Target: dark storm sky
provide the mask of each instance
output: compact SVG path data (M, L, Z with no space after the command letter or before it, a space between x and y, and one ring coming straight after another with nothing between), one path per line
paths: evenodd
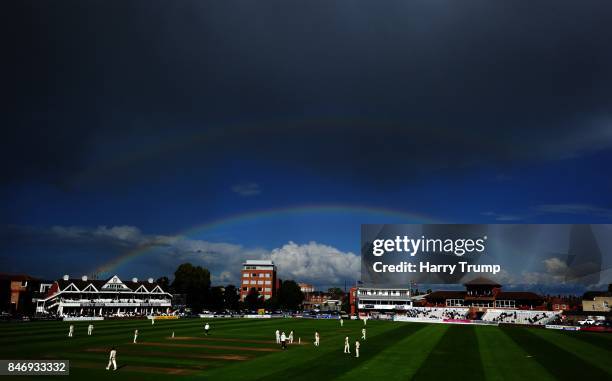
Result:
M2 268L28 273L28 262L36 262L48 246L30 244L54 226L92 231L101 226L132 227L144 235L168 235L232 214L299 205L362 205L420 214L451 222L612 222L612 21L612 4L607 1L322 1L21 1L5 7L4 101L1 165ZM335 226L326 215L285 232L288 217L280 218L252 237L239 228L225 236L228 242L269 251L289 241L326 243L343 252L357 252L359 223L382 222L341 215L356 233L333 233ZM92 249L91 242L84 248L96 253L77 260L74 271L85 272L127 249ZM56 252L66 253L77 249L61 240L51 242ZM55 277L61 266L36 270ZM25 260L8 259L19 252Z

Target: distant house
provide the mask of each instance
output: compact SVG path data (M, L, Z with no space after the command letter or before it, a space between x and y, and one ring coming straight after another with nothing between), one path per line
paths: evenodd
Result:
M572 308L571 307L569 303L566 299L565 299L557 297L554 297L550 299L551 309L554 310L559 310L566 311Z
M582 307L583 311L604 312L610 312L612 303L612 292L608 291L588 291L583 295L582 302Z
M34 310L34 306L32 300L34 293L38 291L41 280L26 274L16 274L0 273L0 311L12 314L18 313L23 314L31 314Z

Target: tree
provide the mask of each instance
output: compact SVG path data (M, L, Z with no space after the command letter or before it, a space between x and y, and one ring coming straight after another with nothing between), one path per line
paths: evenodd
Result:
M279 307L278 297L277 296L273 296L264 301L264 308L267 310L277 310Z
M193 312L200 312L202 309L210 288L210 272L206 269L199 266L195 267L191 263L180 264L174 274L175 278L172 284L173 291L177 293L185 294L187 305L192 308Z
M328 292L330 299L338 300L342 300L344 293L342 289L337 287L332 287L334 288L329 288L327 292Z
M233 310L238 310L239 308L240 295L237 289L234 285L226 285L224 292L224 305L226 309Z
M249 291L245 298L245 303L248 309L251 310L256 310L261 307L261 298L259 293L256 288L252 287Z
M341 310L342 311L348 313L350 313L350 301L348 296L345 296L342 301Z
M224 305L224 291L223 287L217 286L216 287L212 287L210 291L210 297L208 301L208 307L214 311L220 311L223 309Z
M166 292L167 292L171 293L170 282L168 277L166 276L162 276L156 280L156 283Z
M279 303L282 308L292 310L298 310L300 307L304 299L304 295L301 290L299 286L295 281L291 280L286 280L281 283L280 288L278 294Z

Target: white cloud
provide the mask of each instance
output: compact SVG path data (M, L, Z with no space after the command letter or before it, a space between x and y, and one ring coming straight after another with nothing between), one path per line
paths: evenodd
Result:
M233 192L245 197L259 195L262 191L260 186L256 183L245 183L241 184L238 184L231 187L231 189Z
M565 275L568 269L568 267L566 263L557 257L553 257L543 260L546 270L549 274L556 275Z
M235 243L205 241L178 235L146 235L136 226L99 226L94 228L55 226L43 232L49 239L80 246L84 251L93 246L120 248L121 253L137 250L146 252L146 255L138 257L137 261L127 265L137 268L142 264L165 271L172 271L181 263L188 262L208 268L211 272L213 281L220 284L235 283L239 282L242 263L248 259L272 259L277 266L281 278L312 283L316 285L339 284L346 280L351 282L360 277L360 256L350 252L343 252L331 246L315 242L300 244L290 241L281 247L271 250L255 247L246 247ZM94 269L81 269L86 274Z
M275 263L279 269L280 277L286 278L318 284L335 284L345 280L354 280L359 278L360 274L360 257L354 253L348 252L343 252L333 247L315 242L310 242L307 244L299 245L291 241L280 248L275 249L271 252L270 257Z
M522 279L520 279L519 283L534 284L561 284L565 283L568 266L563 260L557 257L552 257L542 260L546 271L537 271L529 272L525 271L521 273Z
M230 271L221 271L218 275L212 274L211 277L211 282L217 284L221 284L225 283L230 282L232 281L234 277Z
M142 241L143 237L142 233L139 228L132 226L116 226L109 228L105 226L100 226L91 233L95 236L102 237L108 237L116 239L122 241L134 242L138 242Z

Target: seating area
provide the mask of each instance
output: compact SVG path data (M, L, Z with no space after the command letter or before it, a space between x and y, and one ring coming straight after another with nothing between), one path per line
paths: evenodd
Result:
M469 309L467 308L454 308L432 307L415 307L405 310L406 317L410 318L443 320L444 319L466 319L468 315Z
M498 309L488 309L486 313L482 316L482 320L485 321L500 323L520 324L533 325L543 325L548 324L559 316L559 312L551 311L516 310Z

